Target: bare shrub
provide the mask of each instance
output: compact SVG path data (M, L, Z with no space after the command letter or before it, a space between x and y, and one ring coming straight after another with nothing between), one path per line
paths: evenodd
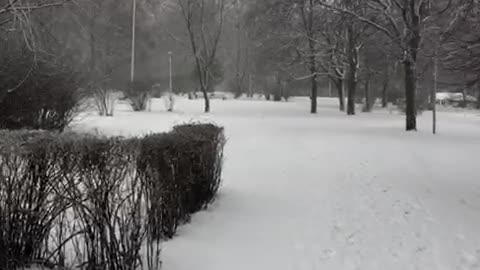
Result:
M145 235L143 222L145 219L143 201L143 187L140 180L136 174L135 161L136 142L131 140L121 140L117 138L109 139L101 139L92 138L84 141L81 145L79 165L79 177L70 179L68 194L68 198L74 202L73 208L78 226L82 238L83 250L82 254L77 254L78 263L89 269L136 269L141 263L139 254Z
M31 51L19 49L11 54L3 57L0 69L0 120L0 128L9 129L41 129L61 131L73 120L83 96L80 87L79 73L69 67L69 65L49 56L39 54L34 56Z
M150 98L149 94L147 93L137 93L139 94L131 95L129 97L130 103L134 111L145 111L147 108L148 102Z
M114 116L115 104L118 98L118 96L114 91L109 89L98 88L94 90L93 97L95 104L100 116Z
M56 168L56 161L61 157L61 153L55 149L54 138L47 133L15 133L1 132L2 143L0 149L0 269L14 269L24 264L41 258L44 250L44 244L56 219L68 207L64 200L55 192L61 179Z
M134 83L129 85L128 91L126 91L126 96L129 100L133 110L136 111L145 111L149 102L151 95L152 89L151 91L152 85L147 81L135 81Z

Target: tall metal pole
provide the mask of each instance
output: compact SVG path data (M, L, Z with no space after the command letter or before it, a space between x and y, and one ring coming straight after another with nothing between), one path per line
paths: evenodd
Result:
M332 97L332 83L330 77L329 77L330 75L327 76L328 83L328 87L329 97ZM332 70L331 65L331 61L329 61L328 70L328 72L329 74Z
M332 84L331 79L327 77L328 81L328 87L329 97L332 97Z
M135 50L136 22L136 0L132 0L132 6L133 4L132 11L132 31L131 50L131 67L130 80L132 84L132 88L133 86L133 85L135 77Z
M172 57L173 53L170 51L168 52L169 56L169 89L171 93L173 92L173 88L172 71Z
M438 64L437 49L435 49L434 62L434 83L432 99L433 106L432 107L432 128L433 134L436 134L436 100L437 102L436 96L438 89L437 90L438 84Z

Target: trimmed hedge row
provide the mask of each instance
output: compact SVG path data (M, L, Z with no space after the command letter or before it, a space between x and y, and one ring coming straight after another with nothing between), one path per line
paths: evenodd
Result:
M154 134L141 138L128 139L117 137L109 138L69 133L64 134L36 131L18 131L14 132L0 131L0 269L13 269L27 262L37 261L47 265L64 266L71 263L82 269L134 269L140 266L152 268L158 265L159 243L163 240L173 237L179 225L189 221L191 215L207 206L214 199L220 185L224 142L223 129L210 124L176 126L170 133Z

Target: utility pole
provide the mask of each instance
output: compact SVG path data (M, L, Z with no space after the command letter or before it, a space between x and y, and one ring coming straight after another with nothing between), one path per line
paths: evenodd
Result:
M131 86L132 88L134 83L135 77L135 49L136 29L136 0L132 0L132 31L131 50L131 71L130 76Z
M173 54L172 51L170 51L168 52L169 58L169 89L170 93L173 93L173 88L172 71L172 58Z

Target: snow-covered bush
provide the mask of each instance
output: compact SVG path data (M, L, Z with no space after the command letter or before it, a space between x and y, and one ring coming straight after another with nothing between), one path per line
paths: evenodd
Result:
M71 133L58 133L34 131L0 131L0 269L15 269L31 262L52 266L65 267L76 265L86 269L137 269L142 265L159 266L160 242L174 235L178 225L188 221L191 214L206 207L214 198L219 186L224 139L223 129L212 125L177 126L171 133L155 134L142 138L127 139L118 137L109 138Z

